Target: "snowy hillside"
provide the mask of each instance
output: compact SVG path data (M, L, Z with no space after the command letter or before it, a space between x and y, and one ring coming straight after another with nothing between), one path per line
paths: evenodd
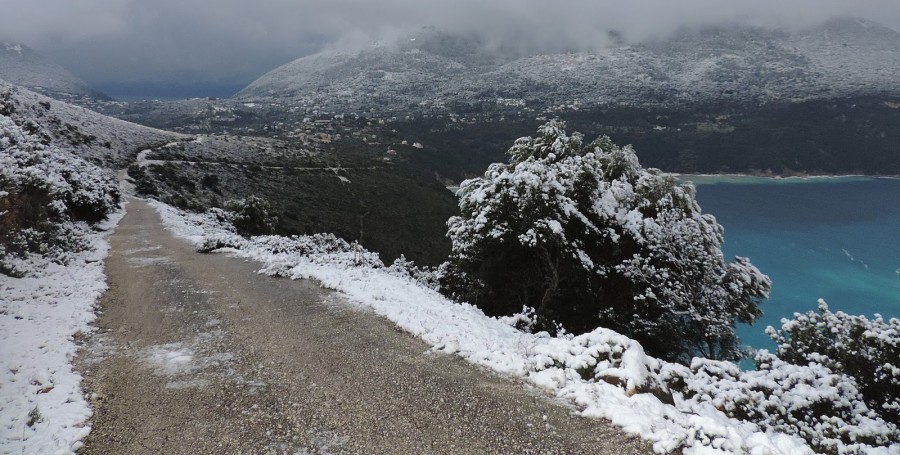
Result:
M9 117L18 125L28 130L39 131L46 143L71 149L73 153L94 163L113 168L121 168L134 159L139 151L153 146L179 140L186 137L178 134L146 127L99 114L90 110L52 99L18 86L0 80L0 115Z
M588 52L556 53L504 58L499 52L489 50L476 39L451 36L428 30L390 45L376 45L356 53L327 52L295 60L264 75L236 95L240 98L288 97L318 105L355 109L400 110L418 107L439 107L452 102L473 103L512 99L543 106L572 103L647 106L668 106L725 99L740 102L792 101L855 95L900 94L895 74L900 67L900 33L868 21L842 18L811 29L792 33L752 27L713 28L682 31L669 39L635 44L617 44Z
M449 57L421 51L417 48L407 49L397 49L388 46L376 45L369 50L354 54L319 54L302 58L276 69L254 82L236 96L243 97L273 96L307 99L314 103L358 105L367 105L367 100L390 100L390 104L404 107L409 103L418 104L421 100L419 95L439 93L442 88L454 87L471 77L471 69Z
M849 92L864 94L869 92L872 87L879 87L895 95L900 89L900 34L896 31L867 20L846 18L834 20L822 27L810 30L790 37L788 42L809 58L811 67L815 69L827 86L838 87Z
M0 46L0 79L16 84L57 99L68 100L73 100L81 98L104 99L110 99L107 95L90 88L87 83L61 66L51 61L25 45L18 43L2 42Z

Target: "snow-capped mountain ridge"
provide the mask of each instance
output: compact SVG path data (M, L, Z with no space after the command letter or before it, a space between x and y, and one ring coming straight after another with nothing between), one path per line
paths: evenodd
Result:
M394 46L377 46L354 53L325 52L295 60L260 77L236 96L240 98L293 98L324 106L398 111L413 106L432 106L450 102L473 103L503 99L523 99L541 107L571 103L652 106L727 100L738 102L779 102L849 96L900 95L900 33L867 20L849 19L836 19L817 27L792 32L754 27L714 27L681 31L671 38L635 44L616 43L593 51L516 55L494 49L476 37L452 36L429 29L400 39Z

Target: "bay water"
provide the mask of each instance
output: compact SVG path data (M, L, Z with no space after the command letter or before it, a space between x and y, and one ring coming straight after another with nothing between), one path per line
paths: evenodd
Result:
M697 198L704 212L712 214L725 229L724 252L727 260L737 256L745 256L774 282L770 299L761 305L765 315L753 326L739 326L738 333L743 344L773 350L774 344L764 333L766 325L780 327L780 319L791 317L794 312L804 312L816 309L818 299L825 299L831 310L864 315L870 318L877 312L886 318L900 317L900 179L846 177L777 179L733 176L682 176L683 180L693 181L697 186Z

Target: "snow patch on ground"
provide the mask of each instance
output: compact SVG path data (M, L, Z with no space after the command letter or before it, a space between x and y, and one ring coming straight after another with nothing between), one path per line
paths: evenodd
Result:
M149 246L138 248L130 249L123 252L124 255L129 256L147 252L160 250L163 247L160 245L152 245L154 246Z
M92 412L81 390L81 376L73 370L72 362L78 350L77 338L91 330L90 324L95 318L94 305L107 287L103 260L110 249L106 239L125 212L121 211L101 226L104 231L88 233L94 248L79 254L66 266L51 263L29 276L17 279L0 274L0 453L55 454L73 453L81 447L83 438L91 431L86 422Z
M130 266L135 268L139 268L146 267L154 265L170 263L172 262L170 258L163 256L158 256L152 257L131 257L126 259Z
M192 362L194 359L194 354L192 349L179 343L173 343L149 347L146 358L148 363L159 369L160 373L167 375L173 375L186 373L196 369L196 365Z
M203 370L215 369L221 367L228 367L228 363L234 359L234 354L227 352L217 352L206 355L198 351L192 346L181 343L169 343L161 345L150 346L144 350L143 359L150 367L154 369L154 373L161 376L176 377L192 374ZM204 385L210 381L200 379L183 377L166 384L170 388L182 388L200 385ZM220 333L199 334L195 342L202 347L215 340ZM229 374L235 373L229 370Z
M756 425L735 420L710 406L684 411L639 388L664 364L659 360L646 356L637 342L615 332L600 328L584 335L552 337L545 333L529 334L521 332L503 320L487 317L477 307L452 301L388 267L358 266L360 253L352 251L305 255L285 249L278 253L271 246L275 241L270 237L246 240L236 236L230 228L217 223L212 216L188 214L156 201L150 201L160 214L168 229L199 247L210 239L227 239L226 244L238 247L217 250L260 261L264 266L260 273L318 280L325 287L343 292L354 304L374 310L431 345L433 351L456 354L473 363L507 375L523 378L577 407L583 416L608 419L628 432L652 441L657 452L666 452L682 447L685 453L805 454L813 452L797 437L761 431ZM583 371L593 371L593 377L584 378Z

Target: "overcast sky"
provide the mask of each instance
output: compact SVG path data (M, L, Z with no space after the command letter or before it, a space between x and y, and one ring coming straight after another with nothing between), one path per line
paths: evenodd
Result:
M528 36L535 43L587 46L602 41L608 29L622 30L630 40L665 34L683 26L738 22L772 26L804 27L833 17L850 15L868 18L900 31L900 0L441 0L109 0L0 0L0 39L23 42L56 61L98 88L135 85L203 87L243 86L274 67L327 46L351 47L428 24L450 31L480 31L496 38Z

